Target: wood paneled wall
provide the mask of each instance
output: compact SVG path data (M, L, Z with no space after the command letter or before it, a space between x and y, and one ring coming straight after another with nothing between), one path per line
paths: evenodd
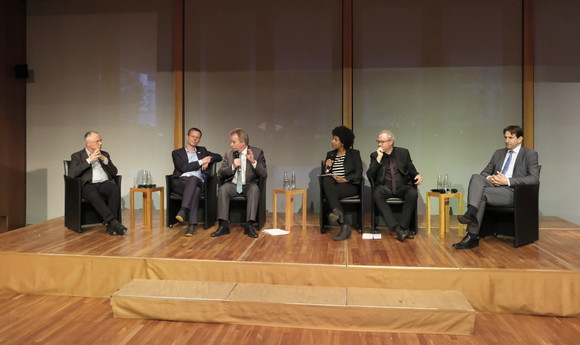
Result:
M0 65L0 220L0 232L11 230L25 225L26 210L26 79L15 77L15 65L26 64L26 1L20 0L6 0L0 2Z

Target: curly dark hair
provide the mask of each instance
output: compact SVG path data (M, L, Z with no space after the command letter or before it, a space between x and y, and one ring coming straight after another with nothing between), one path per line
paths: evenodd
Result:
M337 126L339 127L335 127L332 131L332 135L338 137L340 141L344 146L347 149L351 148L354 142L354 140L355 136L353 132L350 128L343 126Z

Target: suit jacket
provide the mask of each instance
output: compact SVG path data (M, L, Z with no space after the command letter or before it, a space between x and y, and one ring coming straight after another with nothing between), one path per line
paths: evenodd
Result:
M360 184L362 179L362 162L359 151L354 149L347 149L345 155L344 163L345 175L345 179L354 184ZM325 161L329 159L334 160L337 154L338 150L332 150L327 153ZM325 164L323 164L322 171L321 173L325 173L324 168Z
M514 164L513 175L509 180L510 186L538 184L539 182L539 174L538 155L536 151L521 146L521 147ZM485 177L495 174L497 171L501 171L503 166L504 160L508 151L507 147L502 149L496 150L488 164L480 174Z
M413 163L408 150L404 148L394 147L391 155L394 155L398 169L403 179L405 184L414 185L414 180L418 173ZM382 185L385 183L385 169L389 169L386 154L383 154L380 165L376 160L377 156L377 152L375 151L370 154L371 163L367 171L367 178L374 180L377 184Z
M179 178L183 173L193 171L200 170L202 166L197 161L190 163L188 159L187 153L185 148L181 148L176 150L172 151L172 156L174 167L174 171L172 175L173 178ZM210 155L211 159L210 164L221 161L222 159L221 155L210 152L205 147L201 146L197 146L197 156L200 160ZM202 171L202 173L205 177L206 173Z
M262 150L256 147L252 147L248 146L248 148L252 150L254 157L257 163L255 168L247 160L246 169L246 184L251 183L257 183L260 177L267 177L267 172L265 156ZM232 169L234 159L233 150L229 149L224 155L224 159L218 172L219 177L222 182L232 181L232 180L236 171Z
M87 162L88 156L85 148L80 151L76 152L71 155L71 162L69 168L69 176L75 178L80 177L83 185L87 183L92 181L92 165ZM114 177L117 175L118 171L111 159L109 154L104 151L100 151L108 160L108 164L104 164L99 158L98 163L102 165L103 169L111 181L115 182Z

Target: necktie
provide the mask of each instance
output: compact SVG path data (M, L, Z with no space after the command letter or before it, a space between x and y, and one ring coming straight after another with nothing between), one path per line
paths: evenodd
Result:
M507 173L509 168L512 157L512 155L514 151L510 149L508 158L501 172L504 176Z
M394 157L390 156L392 157L389 157L390 164L391 182L391 189L393 194L397 193L396 192L396 183L395 166Z
M242 164L239 169L237 173L237 181L236 190L238 194L241 194L242 192L242 182L243 184L242 177L242 170L243 164ZM242 158L240 153L240 159Z

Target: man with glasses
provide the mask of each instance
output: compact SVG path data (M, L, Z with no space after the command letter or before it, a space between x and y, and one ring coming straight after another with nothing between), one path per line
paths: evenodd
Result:
M413 232L409 230L409 226L416 207L418 195L416 185L420 185L423 181L422 177L417 171L413 163L409 152L407 149L394 146L395 137L391 131L387 130L383 130L379 134L377 142L378 149L370 154L371 160L370 165L367 171L367 177L375 182L375 187L372 193L373 200L377 208L384 219L388 227L392 229L396 232L398 240L402 242L407 238L411 239L414 238ZM386 200L393 197L396 197L404 200L402 215L400 222L394 217L391 209Z

